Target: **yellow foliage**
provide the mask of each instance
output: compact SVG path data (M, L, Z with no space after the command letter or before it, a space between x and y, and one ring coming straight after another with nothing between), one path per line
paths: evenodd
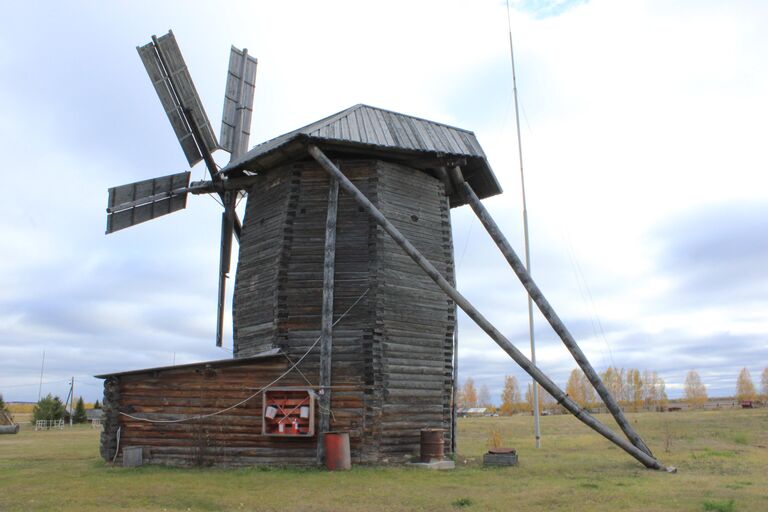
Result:
M486 444L488 449L496 449L502 447L502 439L500 429L497 427L493 427L489 432L489 436Z
M8 411L13 414L18 413L32 413L35 404L15 403L6 403Z

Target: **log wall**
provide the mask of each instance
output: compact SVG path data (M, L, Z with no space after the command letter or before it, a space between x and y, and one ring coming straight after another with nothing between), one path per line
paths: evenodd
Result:
M402 456L419 453L420 430L424 428L445 428L446 453L450 450L451 403L453 382L453 337L455 325L455 305L382 229L378 227L377 314L378 369L383 393L383 402L380 422L382 455ZM442 182L422 172L403 166L379 162L378 208L449 281L455 279L449 206Z
M202 363L195 366L114 376L105 380L104 409L106 415L101 445L101 456L107 460L113 460L117 448L117 431L120 427L117 463L121 463L123 447L142 446L144 462L149 464L238 466L255 465L313 465L316 461L316 438L275 437L262 435L262 395L222 414L202 419L193 417L222 410L247 398L279 376L290 366L283 355L255 361L243 360L242 364L219 367ZM296 372L279 381L281 387L307 385ZM131 415L152 420L192 419L181 423L154 423L137 420L117 413L118 409ZM341 407L344 403L340 400L331 406Z

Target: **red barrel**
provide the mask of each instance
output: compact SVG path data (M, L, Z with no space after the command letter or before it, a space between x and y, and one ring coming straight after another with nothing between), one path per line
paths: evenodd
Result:
M444 437L445 429L435 428L421 430L421 455L421 462L442 461L444 457Z
M347 470L351 469L350 441L348 432L327 432L324 437L326 466L328 470L332 471L337 470Z

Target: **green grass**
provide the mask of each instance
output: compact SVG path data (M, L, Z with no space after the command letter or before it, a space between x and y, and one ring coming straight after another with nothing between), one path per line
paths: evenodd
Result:
M733 500L722 502L716 502L704 501L704 511L727 512L735 512L735 505Z
M567 415L542 417L543 447L538 451L533 446L531 417L460 419L458 466L454 471L436 472L396 467L356 467L350 472L333 473L312 469L178 469L159 467L125 469L108 465L98 457L98 432L87 427L63 431L35 432L27 426L18 435L0 435L0 511L55 510L97 511L112 510L144 511L165 510L363 511L440 510L688 511L739 511L768 510L768 409L629 414L629 419L663 463L678 467L678 474L650 471ZM520 464L511 468L482 468L481 459L491 429L499 429L505 444L518 449ZM608 423L609 417L600 414L599 418Z

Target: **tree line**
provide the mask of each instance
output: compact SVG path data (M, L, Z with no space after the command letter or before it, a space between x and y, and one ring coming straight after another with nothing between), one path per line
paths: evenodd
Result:
M749 402L761 399L768 400L768 368L764 369L761 375L761 394L758 393L749 370L745 367L739 372L736 383L736 391L734 397L738 402ZM694 408L703 406L709 399L706 387L703 383L697 371L691 370L687 373L684 385L684 401Z
M64 419L67 414L66 406L59 397L49 394L39 400L33 409L32 418L33 423L40 420L59 420ZM72 414L72 422L76 424L87 423L88 419L84 401L81 395L77 401ZM97 399L94 405L93 409L98 409L101 407Z
M669 401L664 380L656 371L610 367L600 373L602 381L621 406L630 411L653 410L663 410ZM477 388L473 379L469 376L458 390L456 401L457 407L462 408L482 407L507 415L519 412L531 412L534 403L532 383L528 383L523 396L516 376L506 375L498 409L494 404L488 387L484 384ZM578 368L572 370L565 386L565 392L582 407L589 409L599 408L603 403L583 372ZM692 407L701 407L708 401L706 388L697 371L692 370L687 373L684 385L684 400ZM760 397L748 369L744 367L737 377L735 399L740 402L756 400ZM539 410L545 410L556 407L556 400L539 385ZM768 400L768 367L761 374L762 398Z

